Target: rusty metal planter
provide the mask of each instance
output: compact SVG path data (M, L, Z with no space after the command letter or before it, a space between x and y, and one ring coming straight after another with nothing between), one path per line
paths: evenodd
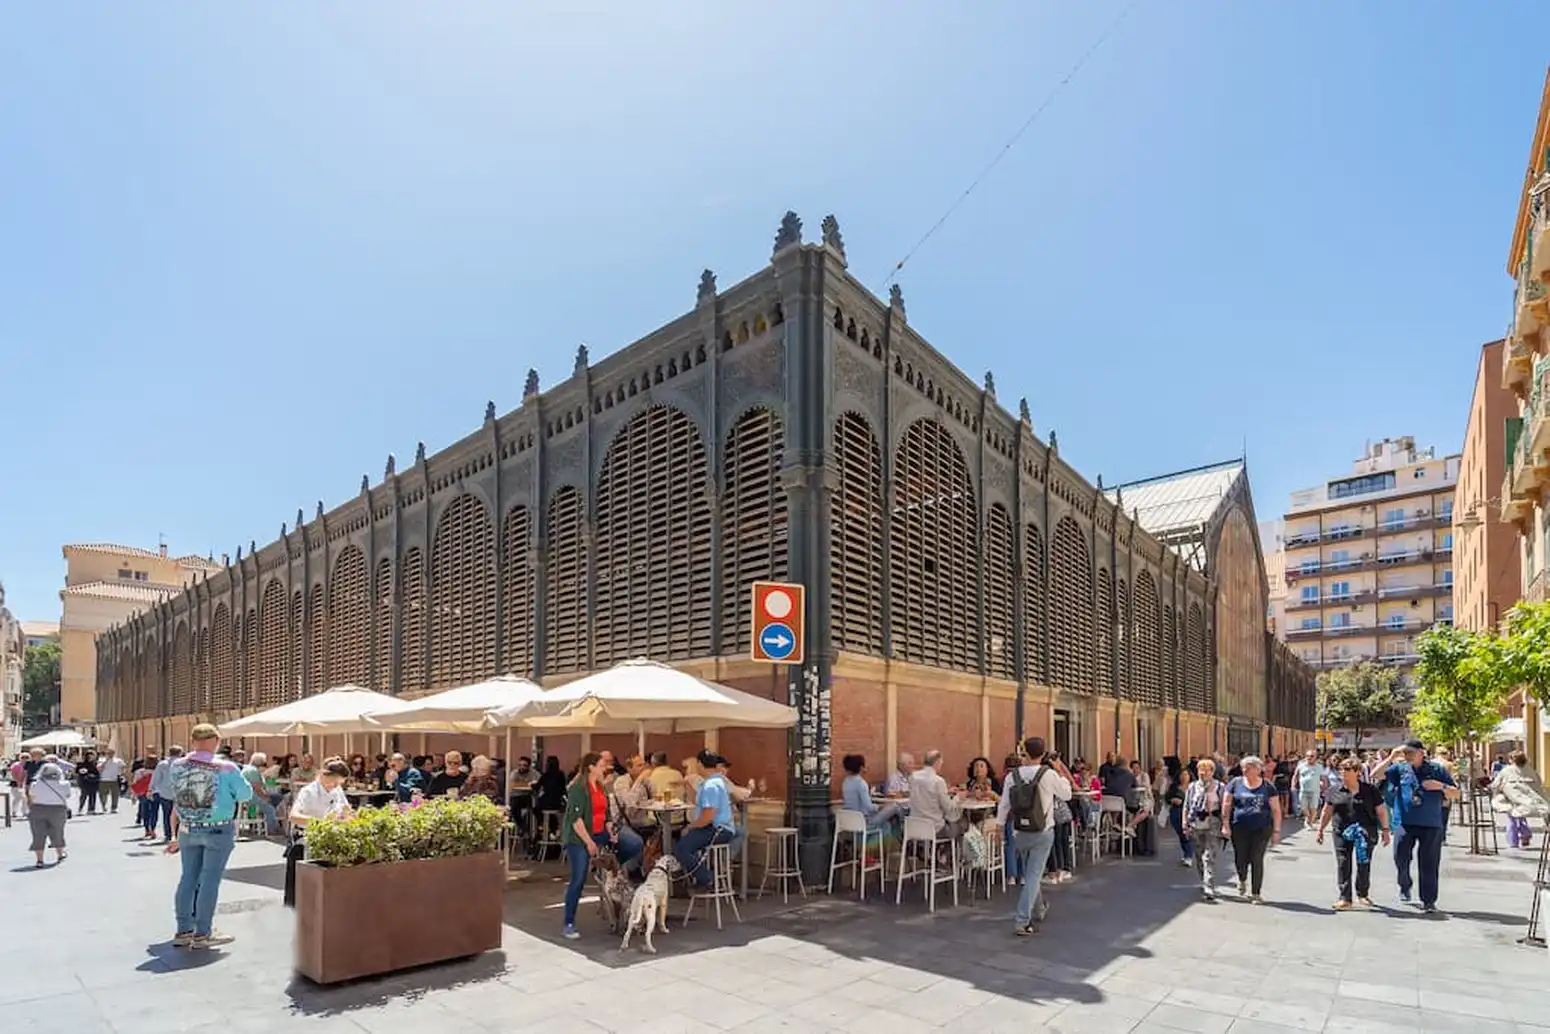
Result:
M478 954L501 946L505 876L499 851L464 856L338 868L303 863L297 867L295 968L299 974L324 985Z

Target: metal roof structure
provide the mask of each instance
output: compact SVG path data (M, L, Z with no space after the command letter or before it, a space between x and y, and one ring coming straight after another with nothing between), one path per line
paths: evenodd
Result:
M1180 554L1191 566L1204 572L1206 565L1206 532L1215 515L1245 475L1245 463L1241 458L1148 479L1140 480L1105 489L1108 499L1121 503L1125 512L1133 513L1143 528Z

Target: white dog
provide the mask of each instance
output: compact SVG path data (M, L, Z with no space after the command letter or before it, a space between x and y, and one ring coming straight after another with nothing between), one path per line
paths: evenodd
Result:
M652 941L653 930L659 926L664 934L668 929L668 907L672 880L683 872L681 865L672 854L665 854L658 859L641 886L635 889L631 898L620 951L626 950L633 930L639 927L644 931L645 950L649 953L657 953Z

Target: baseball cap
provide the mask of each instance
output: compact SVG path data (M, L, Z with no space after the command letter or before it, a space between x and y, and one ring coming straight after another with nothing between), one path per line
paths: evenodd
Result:
M1422 741L1418 739L1412 739L1407 741L1403 745L1403 749L1410 751L1419 751L1424 753L1426 748Z

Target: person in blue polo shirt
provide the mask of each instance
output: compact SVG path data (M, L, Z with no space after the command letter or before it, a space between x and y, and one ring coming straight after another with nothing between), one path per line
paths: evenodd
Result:
M1394 826L1403 828L1393 843L1400 901L1408 903L1412 900L1411 858L1416 854L1419 871L1419 894L1423 911L1430 913L1436 912L1441 854L1445 831L1444 801L1456 799L1460 794L1452 775L1439 763L1427 758L1424 745L1418 740L1410 740L1374 768L1371 777L1374 783L1383 782L1393 799L1395 812Z

